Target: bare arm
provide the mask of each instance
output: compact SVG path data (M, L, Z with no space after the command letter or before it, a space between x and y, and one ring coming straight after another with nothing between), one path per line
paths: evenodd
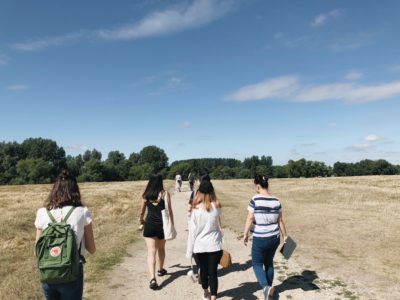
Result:
M146 209L146 202L144 199L142 200L140 216L139 220L140 224L144 224L144 217Z
M174 225L174 218L171 202L171 198L169 193L167 190L166 194L167 194L168 209L169 211L172 224Z
M42 230L38 229L36 229L36 235L35 242L37 242L42 232Z
M96 248L94 238L92 223L90 223L84 227L84 231L85 247L88 252L92 254L94 254L96 250Z
M278 225L281 232L283 238L283 242L285 243L287 239L287 234L285 224L283 218L282 212L280 212L278 220Z
M254 214L250 212L249 211L246 220L244 231L244 243L247 247L248 240L249 238L249 234L252 223L253 225L254 218Z

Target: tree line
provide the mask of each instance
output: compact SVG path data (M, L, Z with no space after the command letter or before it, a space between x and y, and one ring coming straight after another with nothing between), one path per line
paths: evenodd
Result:
M355 163L336 162L333 166L329 166L322 162L301 159L296 161L290 159L286 165L273 165L272 156L252 156L243 160L228 158L209 158L182 160L168 163L168 157L163 149L153 145L144 147L140 152L133 152L127 157L119 151L111 151L104 160L101 152L95 149L89 150L76 156L66 155L65 150L52 140L40 138L29 138L21 143L13 142L0 142L0 184L24 184L51 183L63 169L68 169L81 182L117 181L136 180L147 180L150 174L161 172L165 178L173 179L178 172L186 179L189 173L198 174L208 173L214 179L227 179L252 178L255 173L265 174L271 177L284 178L343 176L380 175L391 175L400 174L400 166L392 164L385 160L365 160Z

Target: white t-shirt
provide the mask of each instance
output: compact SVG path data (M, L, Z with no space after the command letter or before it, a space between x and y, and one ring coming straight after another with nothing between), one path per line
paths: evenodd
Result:
M81 251L81 255L85 254L84 227L92 222L92 218L90 213L86 207L82 206L80 207L76 207L75 209L69 217L66 224L69 224L75 233L78 250L82 241ZM48 225L51 221L46 211L46 208L43 207L38 209L35 222L35 227L40 230L43 230L48 227ZM49 210L57 222L60 222L68 213L73 206L63 206L65 207Z
M189 230L187 250L187 257L191 257L193 253L197 253L212 252L218 251L222 249L222 234L220 228L219 220L221 212L220 208L215 207L214 203L212 203L213 209L208 212L206 210L203 203L202 203L192 210L192 212L189 223Z

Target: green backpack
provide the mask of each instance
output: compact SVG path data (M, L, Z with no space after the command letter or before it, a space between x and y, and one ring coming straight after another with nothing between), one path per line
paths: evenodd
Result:
M48 215L51 221L46 229L43 230L36 244L36 253L41 283L55 284L70 282L78 279L79 273L80 249L77 249L75 234L70 225L66 223L69 217L76 207L72 207L68 213L62 221L58 223L48 209L46 209Z

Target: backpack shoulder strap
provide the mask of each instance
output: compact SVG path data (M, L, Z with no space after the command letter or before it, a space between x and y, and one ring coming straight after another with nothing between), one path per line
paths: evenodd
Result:
M46 211L51 221L51 222L56 223L57 223L57 222L54 217L51 213L50 210L49 211L46 207Z
M69 211L65 217L62 221L65 222L67 222L68 219L74 210L76 208L73 206Z

